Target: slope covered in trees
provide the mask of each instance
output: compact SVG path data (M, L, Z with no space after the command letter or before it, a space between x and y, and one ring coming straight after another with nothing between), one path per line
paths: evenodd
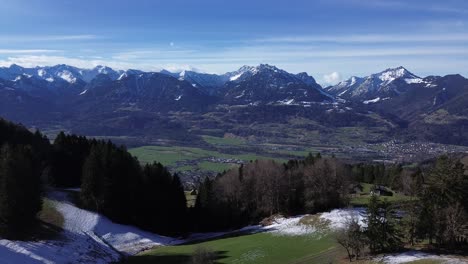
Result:
M41 176L48 154L48 140L38 132L32 133L25 128L0 119L0 235L7 237L16 237L24 234L31 230L35 223L36 214L40 211L42 206L41 189Z

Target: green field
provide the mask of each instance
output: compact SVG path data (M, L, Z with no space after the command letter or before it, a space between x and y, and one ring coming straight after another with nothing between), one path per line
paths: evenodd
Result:
M215 252L216 258L216 263L243 263L274 264L297 263L329 263L329 261L334 261L336 253L340 250L332 238L326 235L321 237L311 236L281 236L268 233L258 233L254 234L220 239L193 244L186 245L162 247L144 252L134 257L131 257L123 263L159 263L163 264L176 263L191 263L191 255L197 247L205 248Z
M208 150L200 148L188 147L183 147L145 146L136 148L129 149L130 153L138 158L139 161L143 163L151 163L155 161L159 162L166 166L172 167L176 171L198 170L205 171L221 172L237 166L235 163L215 162L207 159L211 158L234 159L246 162L252 161L258 159L273 159L283 163L287 159L275 157L276 156L261 155L245 152L241 152L237 154L229 154L214 150Z
M44 198L43 200L42 209L38 214L38 219L45 223L52 225L58 228L62 228L64 223L64 219L61 213L56 210L54 203L50 199Z
M201 137L205 140L204 141L212 145L219 146L238 146L243 145L247 142L243 139L234 137L217 137L205 135Z
M370 193L371 187L374 185L365 183L360 183L363 187L363 192L359 193L351 198L350 204L354 206L367 206L369 202L371 197ZM396 192L392 190L393 194L393 196L379 196L380 200L386 200L391 203L400 203L404 202L409 201L413 198L412 197L403 195L403 194Z

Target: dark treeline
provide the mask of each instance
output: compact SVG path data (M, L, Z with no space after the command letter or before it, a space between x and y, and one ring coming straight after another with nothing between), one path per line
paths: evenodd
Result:
M38 132L32 133L25 128L0 119L0 235L7 237L13 237L22 235L34 226L36 214L40 211L42 206L41 189L41 174L45 167L48 156L49 146L48 140Z
M142 167L136 158L131 155L125 147L116 145L109 141L98 140L60 133L56 138L53 144L48 177L50 184L57 187L80 187L79 203L82 207L102 214L119 223L135 225L150 231L171 235L182 233L187 230L185 223L187 210L183 186L178 176L168 172L166 168L159 163L149 164Z
M49 178L48 180L51 185L58 187L75 187L80 186L81 183L82 171L85 160L89 154L92 146L98 143L96 140L89 140L82 136L70 135L60 132L55 139L51 150L50 169L48 174Z
M348 201L348 188L350 181L351 167L334 158L322 158L318 154L316 157L310 156L304 160L293 160L284 165L271 160L254 161L220 175L213 179L206 179L201 183L193 212L196 226L193 228L198 231L206 231L227 229L240 227L247 224L256 223L263 218L276 214L292 215L306 213L313 213L340 207L346 205Z
M33 226L36 222L36 215L42 208L42 186L47 185L55 187L81 187L81 192L78 201L80 206L103 214L117 223L132 224L151 231L166 234L179 234L189 231L186 224L187 210L183 186L178 176L170 174L165 167L158 163L141 166L136 158L130 155L125 148L117 146L112 143L78 136L59 133L53 144L39 132L32 133L22 126L0 119L0 236L18 236L27 227Z
M124 147L118 147L110 142L97 141L92 147L88 156L84 162L80 198L82 206L88 209L94 210L107 216L116 222L135 225L154 232L165 234L179 234L186 231L185 222L187 218L186 200L182 183L177 175L172 175L159 163L148 164L142 168L137 159L130 155Z

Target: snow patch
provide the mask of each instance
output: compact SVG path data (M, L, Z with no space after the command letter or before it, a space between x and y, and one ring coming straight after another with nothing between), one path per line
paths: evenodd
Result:
M46 71L43 69L39 69L38 72L38 76L43 77L46 75Z
M380 260L385 263L390 264L397 264L411 262L421 260L430 259L443 261L443 263L457 264L468 263L468 261L449 256L439 255L432 254L418 251L408 251L406 252L388 255L375 260Z
M342 92L338 94L338 96L342 96L343 95L347 92L348 92L348 89L347 89Z
M404 80L406 81L405 82L408 84L424 83L423 79L419 78L408 78Z
M363 104L377 103L378 102L381 100L380 97L375 98L370 100L367 100L363 101Z
M287 236L300 236L314 234L318 232L317 228L313 226L300 223L300 221L304 216L296 216L298 217L286 218L278 218L274 220L275 223L264 228L273 234Z
M328 221L329 223L329 227L333 229L339 229L344 228L348 221L352 219L356 219L361 226L365 226L364 220L365 216L365 208L354 208L350 209L335 209L329 212L323 213L320 216L320 218Z
M7 264L16 263L31 264L44 263L48 264L57 263L97 263L101 264L115 262L120 259L122 254L127 255L133 255L143 250L156 246L176 244L182 241L144 231L134 226L123 225L114 223L107 218L96 213L78 208L70 201L66 192L60 191L54 191L48 195L55 207L64 216L64 224L61 236L53 240L31 241L13 241L4 239L0 239L0 264Z
M230 76L230 81L234 81L240 78L243 74L243 72L236 75L231 77Z
M182 95L179 95L178 97L173 100L178 101L182 98Z
M237 99L243 97L245 94L245 90L243 90L241 94L237 96L234 97Z
M285 99L283 100L276 101L280 104L283 105L292 105L294 103L294 99Z
M85 92L89 91L87 89L83 91L78 95L83 95L87 93Z
M120 75L117 79L118 81L119 79L119 81L128 76L128 74L126 73L124 73Z
M75 78L72 73L68 71L64 71L59 73L56 75L69 83L75 83L77 79L76 80L76 76Z

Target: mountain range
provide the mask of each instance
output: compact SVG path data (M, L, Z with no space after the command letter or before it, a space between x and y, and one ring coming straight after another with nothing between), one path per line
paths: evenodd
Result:
M230 133L241 136L254 136L262 140L271 139L296 141L300 138L285 132L288 121L301 119L301 124L293 124L303 131L318 131L321 135L336 133L336 128L358 127L370 130L382 129L375 141L397 138L468 145L468 79L457 75L419 77L403 67L392 68L364 77L352 77L333 86L323 87L305 72L293 74L268 64L263 64L256 66L244 66L235 71L217 75L192 71L172 72L145 72L138 70L117 70L104 66L98 66L92 69L82 69L67 65L26 68L16 65L0 68L0 116L46 130L63 129L88 135L109 136L144 136L145 140L154 141L163 138L180 141L193 141L200 135L208 133ZM278 129L269 130L261 125L252 128L252 124L277 124ZM323 141L334 141L333 137L320 136Z

